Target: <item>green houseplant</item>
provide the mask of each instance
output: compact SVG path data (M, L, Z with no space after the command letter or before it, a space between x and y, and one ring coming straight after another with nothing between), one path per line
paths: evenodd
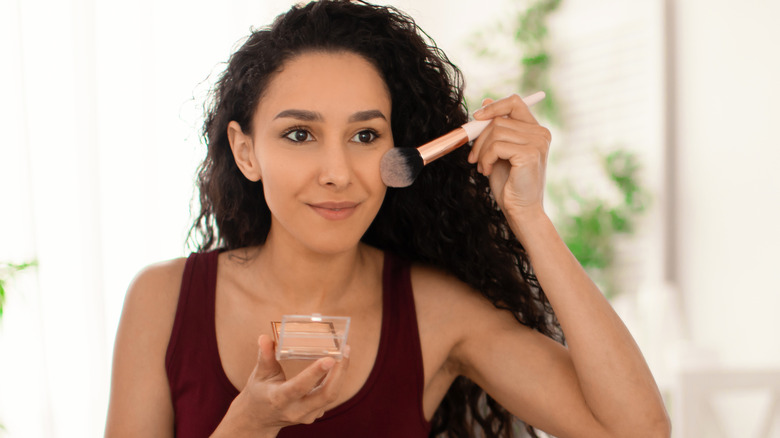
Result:
M19 272L38 265L36 261L31 261L20 264L8 263L0 263L0 322L2 322L6 292L7 283Z
M2 322L6 292L7 283L19 272L32 267L37 266L37 262L35 261L20 264L6 263L0 263L0 322Z
M620 237L631 236L637 229L637 221L647 208L649 196L638 180L638 173L641 169L637 155L630 151L618 148L599 158L604 176L613 187L616 196L607 196L588 193L579 189L571 180L552 181L548 189L548 196L556 213L555 218L556 226L570 250L595 281L599 284L606 297L611 299L616 296L620 288L614 275L616 251L615 244Z
M570 176L549 182L546 198L551 202L554 222L570 250L601 288L607 298L614 298L620 288L615 279L615 245L620 238L630 236L637 230L637 222L646 210L649 200L649 194L639 181L641 166L638 155L627 148L614 148L607 152L599 152L600 172L616 197L581 190L582 183ZM498 80L495 84L490 84L489 88L507 88L525 95L543 89L548 97L534 107L534 113L549 125L566 130L550 75L553 57L548 47L548 19L560 6L562 0L518 0L511 3L513 9L504 15L505 21L493 24L488 30L479 32L471 38L470 48L486 62L511 63L511 74ZM553 163L565 160L565 148L556 148L559 155L550 158ZM480 107L479 100L471 95L466 99L470 107ZM477 90L483 96L498 97L484 90Z
M29 268L37 266L37 261L32 261L19 264L9 263L0 263L0 323L1 325L4 313L4 307L8 282L18 273ZM0 423L0 433L6 432L6 429L2 423Z

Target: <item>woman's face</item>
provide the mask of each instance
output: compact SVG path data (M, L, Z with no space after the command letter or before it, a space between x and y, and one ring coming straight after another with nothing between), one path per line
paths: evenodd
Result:
M384 199L386 188L380 177L379 166L382 155L393 147L391 124L391 99L387 87L376 68L361 56L347 52L334 53L312 52L300 55L285 63L282 70L272 79L261 99L253 121L252 143L264 189L265 198L272 214L272 223L269 238L290 244L299 244L318 253L338 253L354 247L372 222Z

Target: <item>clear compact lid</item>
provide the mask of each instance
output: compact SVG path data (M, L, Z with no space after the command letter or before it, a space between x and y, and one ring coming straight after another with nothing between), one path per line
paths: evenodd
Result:
M271 323L276 343L276 360L291 359L305 359L312 360L324 357L332 357L338 360L343 357L343 352L347 339L350 322L350 317L324 316L317 314L311 315L284 315L281 322L275 321Z

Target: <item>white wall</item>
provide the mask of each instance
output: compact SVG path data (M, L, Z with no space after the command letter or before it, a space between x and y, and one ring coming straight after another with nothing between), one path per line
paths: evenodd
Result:
M676 199L673 208L676 238L673 244L677 288L682 297L689 342L679 358L688 372L681 374L675 407L677 437L713 436L716 427L726 436L758 436L762 427L768 436L780 436L778 421L770 433L771 419L779 416L766 408L774 395L768 389L780 381L780 319L776 318L780 303L780 230L780 178L776 172L780 163L780 141L777 135L777 121L780 117L780 57L774 43L780 40L780 28L776 26L780 11L780 3L768 0L729 1L689 0L671 2L676 36L673 40L675 90L674 102L675 122ZM730 380L750 380L749 370L767 370L758 387L719 387ZM710 377L703 369L721 370Z
M684 304L692 341L703 348L711 349L725 364L780 367L780 319L776 316L780 305L780 156L778 125L780 117L780 52L775 45L780 39L780 2L766 0L733 1L719 0L686 0L673 3L676 16L677 138L676 145L678 184L675 217L678 223L677 255L679 288L684 297Z

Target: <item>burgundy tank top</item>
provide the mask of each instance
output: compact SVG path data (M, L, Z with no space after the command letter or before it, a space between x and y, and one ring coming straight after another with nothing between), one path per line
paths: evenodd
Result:
M383 303L381 333L376 359L367 381L353 397L331 410L312 424L286 427L278 434L278 438L315 437L428 437L430 426L423 415L422 400L424 382L421 350L408 263L386 252L384 259L383 276ZM175 436L184 438L209 436L216 428L227 411L231 402L239 393L226 376L219 357L215 327L215 297L218 251L192 254L186 262L177 310L166 355L166 366L175 416Z

